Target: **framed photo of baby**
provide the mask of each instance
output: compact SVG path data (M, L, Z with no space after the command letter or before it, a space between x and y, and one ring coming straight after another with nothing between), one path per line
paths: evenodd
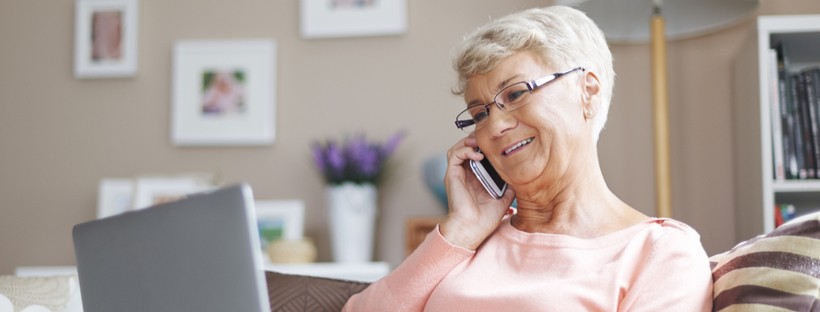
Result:
M138 5L137 0L76 0L75 7L75 40L74 73L77 78L126 77L135 75L137 68L137 29Z
M271 144L275 137L274 125L275 103L275 42L270 40L255 40L251 41L182 41L177 43L174 48L172 116L172 140L174 144L185 146L247 145L262 145Z
M229 69L208 69L203 72L202 77L202 91L203 95L202 106L202 113L207 116L221 117L224 116L244 114L246 110L245 99L245 72L241 69Z

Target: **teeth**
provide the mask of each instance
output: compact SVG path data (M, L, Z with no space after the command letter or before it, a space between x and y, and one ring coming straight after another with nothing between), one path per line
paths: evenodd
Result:
M504 151L505 154L508 154L517 149L532 142L533 138L528 138L528 139L518 142L517 144Z

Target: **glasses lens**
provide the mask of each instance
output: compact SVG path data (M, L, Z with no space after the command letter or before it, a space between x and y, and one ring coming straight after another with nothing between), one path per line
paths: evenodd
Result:
M503 89L496 95L495 100L505 111L513 110L520 106L531 92L527 86L525 82L520 82L509 86Z

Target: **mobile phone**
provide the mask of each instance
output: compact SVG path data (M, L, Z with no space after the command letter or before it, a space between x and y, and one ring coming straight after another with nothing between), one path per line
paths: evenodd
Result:
M493 198L498 199L502 197L507 187L507 183L502 179L498 173L492 166L487 157L485 157L479 162L472 160L468 161L472 170L485 189Z

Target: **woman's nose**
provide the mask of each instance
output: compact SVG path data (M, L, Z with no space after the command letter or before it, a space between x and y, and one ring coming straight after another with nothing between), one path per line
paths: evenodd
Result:
M517 121L512 114L501 109L495 105L492 105L489 109L489 113L487 119L487 123L486 127L490 134L495 136L503 134L505 131L515 127L517 125Z

